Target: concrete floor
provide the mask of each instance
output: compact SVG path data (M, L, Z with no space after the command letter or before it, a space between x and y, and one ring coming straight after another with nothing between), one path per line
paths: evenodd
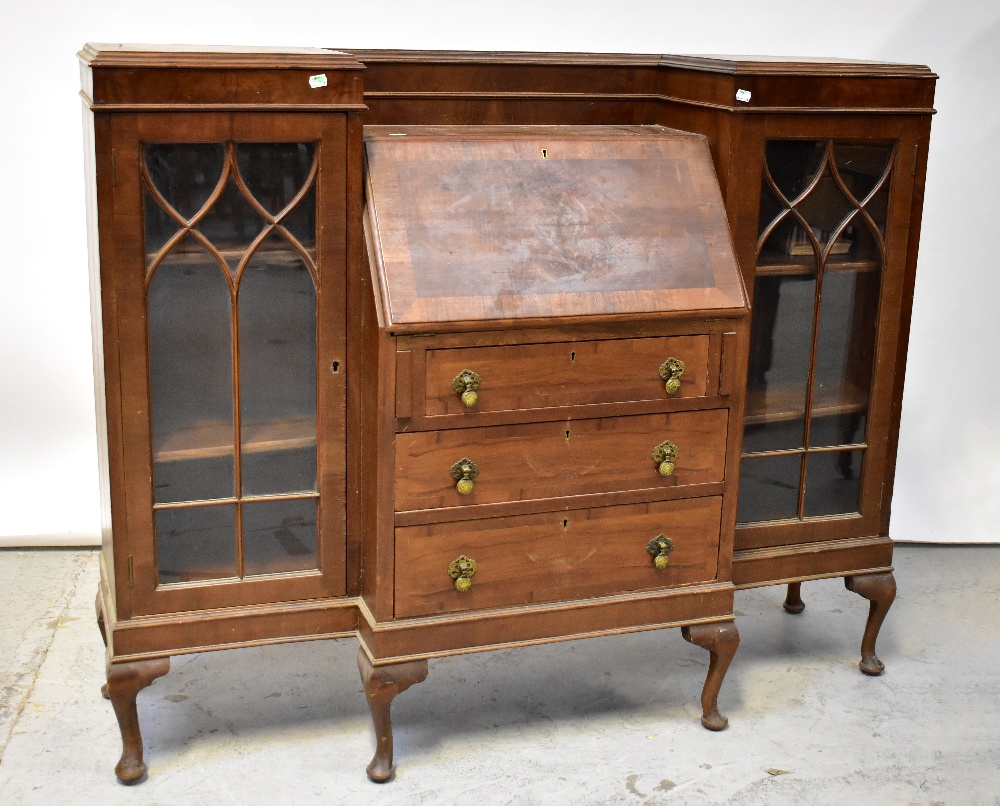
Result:
M75 550L0 550L0 803L204 804L372 803L671 804L1000 804L1000 547L898 546L896 559L899 593L878 645L888 670L881 678L866 678L856 668L867 603L833 580L804 584L805 614L790 617L781 610L782 588L763 588L736 595L741 644L719 699L730 729L714 735L698 725L698 700L708 653L681 640L679 629L432 660L429 679L395 700L397 777L387 785L370 784L363 773L373 748L372 730L355 663L355 641L316 642L187 656L174 659L171 672L139 695L139 711L150 774L137 788L119 785L112 773L121 745L112 709L100 696L104 651L92 616L98 569L96 552Z

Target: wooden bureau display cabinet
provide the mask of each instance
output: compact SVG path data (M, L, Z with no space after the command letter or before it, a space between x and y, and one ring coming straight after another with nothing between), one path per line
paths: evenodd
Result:
M128 782L145 774L135 695L182 653L283 641L358 635L361 669L378 736L372 779L391 776L390 700L424 675L433 655L675 624L713 654L702 699L707 727L722 727L715 700L735 643L733 588L788 583L787 611L801 612L800 582L836 575L872 603L862 642L862 672L881 673L874 641L895 593L888 522L935 77L926 67L869 63L636 55L219 49L89 45L81 52L104 515L98 618L107 646L108 693L121 727L124 750L115 773Z

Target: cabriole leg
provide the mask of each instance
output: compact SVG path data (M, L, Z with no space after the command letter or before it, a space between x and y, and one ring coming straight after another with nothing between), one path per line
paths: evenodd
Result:
M363 649L359 649L358 664L366 696L371 712L376 735L376 751L366 771L371 781L381 783L389 780L394 773L393 760L393 741L390 708L393 699L411 686L426 679L428 672L428 662L423 660L374 667Z
M120 728L123 748L121 757L115 768L116 775L124 783L136 782L146 774L146 766L143 759L143 746L136 706L136 699L138 692L169 671L169 658L154 659L107 665L107 688Z
M801 598L801 582L788 583L786 599L783 604L784 610L791 614L799 614L804 611L805 605Z
M892 572L885 573L845 577L845 587L870 601L870 608L862 642L860 668L863 673L873 676L880 675L884 670L884 665L877 656L875 650L877 638L884 619L896 596L896 583Z
M719 692L729 666L739 645L739 635L735 622L722 622L682 627L682 636L688 641L707 650L710 654L710 663L701 698L703 713L700 723L707 729L716 731L723 730L728 724L728 719L718 711L717 700Z

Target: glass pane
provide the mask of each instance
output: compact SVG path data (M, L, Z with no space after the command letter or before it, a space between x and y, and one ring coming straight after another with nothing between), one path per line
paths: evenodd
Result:
M316 191L315 184L297 205L280 221L309 253L315 263L316 227Z
M816 251L813 240L795 217L789 214L777 225L763 245L758 260L758 273L815 275L817 266Z
M857 209L833 178L832 174L827 169L816 186L812 188L796 208L805 220L822 247L825 247L842 225Z
M257 201L275 217L284 210L304 187L312 166L315 149L313 143L242 143L237 146L237 162L240 174L244 182Z
M225 164L225 147L223 143L203 144L189 144L144 144L144 156L147 170L153 185L170 205L187 220L191 219L202 207L218 184Z
M317 568L317 499L299 499L297 500L247 503L243 505L243 521L244 575L290 572Z
M755 281L743 451L748 452L803 447L806 396L814 314L815 280L811 277L759 275Z
M768 183L766 177L762 177L762 182L758 237L760 237L766 229L778 216L782 212L787 209L787 206L777 198Z
M154 198L148 188L143 186L143 200L146 266L148 267L170 237L177 233L182 228Z
M808 457L804 513L805 517L857 513L859 508L859 499L861 468L864 451L860 450L811 453Z
M316 298L312 276L299 254L283 239L274 234L264 241L250 260L242 277L239 295L239 315L242 482L243 494L270 494L316 490Z
M154 500L159 503L234 496L234 428L233 413L231 299L228 285L220 265L188 235L159 264L149 285L147 300L154 488Z
M891 143L871 144L834 141L834 160L840 176L858 203L862 203L875 187L884 172L892 153Z
M235 504L223 504L175 509L163 509L155 511L156 551L159 583L163 584L232 577L237 575Z
M771 175L780 191L790 203L794 201L812 181L822 167L827 141L805 141L801 140L783 141L772 140L766 144L766 162Z
M889 187L888 181L874 195L864 208L866 212L870 215L881 234L885 236L888 209Z
M737 518L738 523L747 523L796 518L798 513L798 503L802 454L746 458L742 459Z
M199 223L197 229L221 252L231 270L234 274L238 264L255 238L259 235L267 222L261 214L252 207L238 187L234 179L230 177L220 197L214 202L206 215Z
M826 271L823 281L814 381L810 446L849 444L864 441L864 429L872 380L879 285L879 274L874 271Z

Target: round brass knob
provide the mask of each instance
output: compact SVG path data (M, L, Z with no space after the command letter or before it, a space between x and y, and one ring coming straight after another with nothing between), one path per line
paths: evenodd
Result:
M480 375L468 369L465 369L454 378L452 385L453 390L460 395L461 403L467 408L472 408L476 406L478 401L478 396L477 391L481 381Z
M652 459L658 464L658 471L660 475L666 477L672 475L675 470L675 464L678 457L679 450L677 446L669 441L664 441L655 447L652 452Z
M655 568L659 570L663 570L667 568L669 564L669 554L674 548L673 541L661 533L647 543L647 551L653 558Z
M475 561L464 554L449 564L448 572L450 576L454 581L454 586L458 592L464 592L469 590L472 585L472 576L477 572L477 565Z
M462 458L453 465L450 469L450 475L456 482L456 490L461 495L468 495L472 493L474 488L473 480L479 475L479 467L471 460L467 458Z
M681 384L681 377L685 370L685 363L679 359L670 356L659 368L659 374L661 379L665 381L665 389L667 393L673 395L679 391Z

